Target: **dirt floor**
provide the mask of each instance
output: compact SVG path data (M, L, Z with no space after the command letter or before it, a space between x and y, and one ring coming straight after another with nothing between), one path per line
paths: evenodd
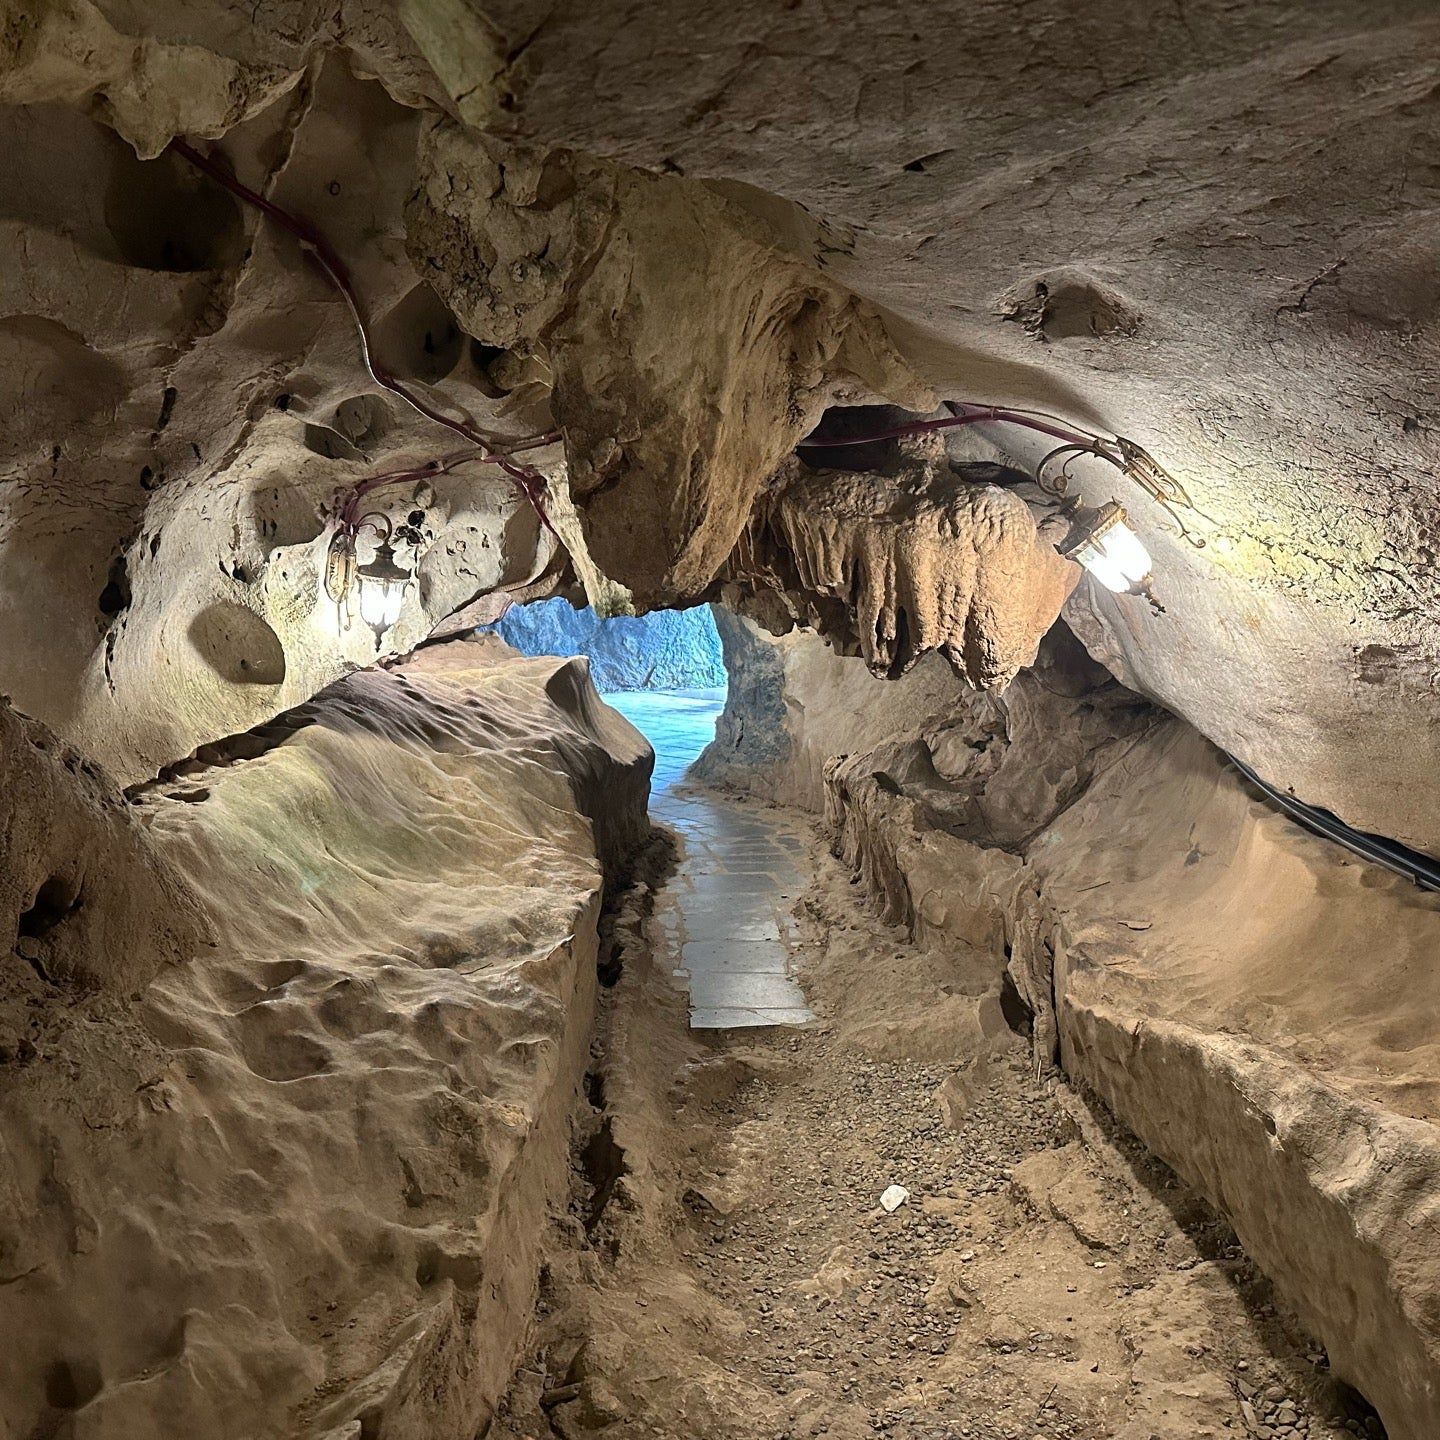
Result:
M1037 1079L1021 1035L974 1036L967 1051L946 1051L933 957L869 915L849 877L813 832L806 853L814 881L798 903L801 977L818 1021L805 1028L691 1032L663 921L667 890L636 888L619 903L589 1087L592 1112L578 1148L571 1210L557 1219L526 1364L488 1434L491 1440L576 1440L580 1437L892 1437L921 1440L1179 1440L1183 1437L1384 1435L1362 1400L1331 1377L1323 1353L1292 1326L1223 1223L1175 1179L1053 1078ZM809 829L805 816L749 802L780 828ZM910 1194L891 1214L879 1202L892 1183ZM674 859L664 839L654 849L657 875ZM984 957L965 956L956 965L971 975Z

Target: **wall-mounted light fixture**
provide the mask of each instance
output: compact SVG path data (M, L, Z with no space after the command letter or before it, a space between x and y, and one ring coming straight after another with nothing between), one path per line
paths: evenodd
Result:
M396 623L400 615L406 590L413 573L396 564L394 547L387 538L380 542L372 559L356 568L361 619L375 630L377 637Z
M1152 563L1149 553L1131 528L1127 512L1116 501L1107 501L1097 509L1083 506L1071 500L1060 512L1070 520L1070 531L1056 547L1061 555L1081 565L1111 592L1149 595Z
M355 519L347 518L347 510L343 506L326 556L324 591L343 613L347 612L352 595L358 595L360 618L375 631L377 641L398 621L413 572L397 563L394 542L397 533L418 542L420 533L407 524L398 533L386 516L377 511ZM358 563L357 546L360 530L372 529L378 541L374 555L364 564Z
M547 478L544 473L518 458L519 452L554 445L564 437L556 430L506 441L479 425L452 394L439 401L424 387L416 388L377 361L366 306L343 257L323 232L305 216L287 209L243 183L219 149L203 153L179 136L171 146L184 160L291 236L343 300L356 333L361 361L374 385L398 397L422 416L465 440L466 449L403 468L366 477L336 497L333 533L326 556L323 584L325 593L337 606L344 626L351 596L358 587L361 616L380 636L397 621L411 574L395 563L394 539L407 539L417 552L425 540L413 525L393 529L384 515L359 516L363 496L379 486L402 484L445 473L467 464L496 465L531 506L542 529L551 535L558 550L564 545L546 509ZM362 566L357 563L358 531L368 525L381 540L374 559Z

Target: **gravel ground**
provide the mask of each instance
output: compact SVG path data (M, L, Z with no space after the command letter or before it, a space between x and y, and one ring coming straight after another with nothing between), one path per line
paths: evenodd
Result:
M1323 1354L1294 1329L1223 1223L1163 1168L1055 1081L1035 1078L1023 1038L1007 1033L939 1063L932 991L934 963L872 917L836 862L816 843L807 853L814 880L800 904L801 974L820 1020L802 1031L689 1032L652 900L663 910L667 894L633 894L616 921L621 980L606 994L571 1213L558 1217L527 1364L490 1432L495 1440L650 1436L960 1440L1187 1440L1191 1437L1330 1440L1384 1434L1361 1400L1331 1379ZM851 981L857 965L882 966L888 1004L882 1044L860 1006L866 987ZM800 818L755 804L754 811L793 831ZM891 1184L909 1192L892 1214L879 1201ZM907 1034L924 1059L906 1057Z

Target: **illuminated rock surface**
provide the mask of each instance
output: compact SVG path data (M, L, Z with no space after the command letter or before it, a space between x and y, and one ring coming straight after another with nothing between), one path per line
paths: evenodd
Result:
M493 629L504 641L525 655L586 656L591 680L601 692L722 688L727 683L720 642L709 608L700 606L686 611L660 610L640 616L615 616L601 621L590 607L576 608L560 598L512 607Z
M23 705L132 774L281 710L374 652L363 626L338 648L311 599L321 504L338 477L437 439L357 376L346 316L292 246L168 160L144 169L86 109L152 156L173 130L219 134L244 177L324 223L361 284L393 364L422 383L437 381L508 434L559 421L590 550L646 604L696 598L724 564L771 472L834 398L878 396L922 409L936 394L1035 403L1135 435L1185 481L1204 515L1185 519L1208 544L1195 551L1141 494L1125 492L1156 560L1165 615L1080 587L1068 614L1092 652L1271 778L1361 826L1434 847L1433 814L1414 781L1437 770L1433 568L1435 429L1433 85L1438 23L1422 0L1384 6L1359 30L1347 5L1280 3L1156 13L965 14L966 44L930 44L950 19L912 23L869 5L824 28L809 13L752 5L697 19L656 11L631 29L586 5L560 5L537 30L525 7L498 0L484 14L372 6L259 8L247 26L183 26L150 14L156 45L126 48L127 19L57 6L15 23L0 94L31 107L7 111L10 220L23 262L6 270L25 426L6 437L22 488L7 500L6 623L46 642L46 674L11 659L3 681ZM420 601L385 647L402 649L474 594L531 577L537 532L495 477L441 485ZM1083 475L1087 493L1128 488L1099 470ZM1034 458L1014 431L992 437Z

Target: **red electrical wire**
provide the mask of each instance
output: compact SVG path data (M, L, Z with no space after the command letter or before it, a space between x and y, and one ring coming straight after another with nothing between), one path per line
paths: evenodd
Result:
M346 264L321 230L306 218L290 212L241 182L233 173L210 156L205 155L178 136L171 143L177 153L211 179L277 223L299 243L346 303L358 336L363 363L374 382L405 401L420 414L467 440L481 452L467 457L445 457L414 470L398 471L360 481L343 509L353 517L353 501L381 485L449 471L466 458L499 466L530 504L544 527L563 545L544 508L546 477L534 468L511 459L468 415L459 420L447 415L375 360L372 338L364 308ZM511 450L534 448L561 438L556 431L515 444Z
M1081 454L1091 454L1111 464L1146 491L1174 519L1182 536L1195 548L1205 548L1207 541L1184 522L1177 506L1216 522L1195 506L1184 486L1138 443L1121 436L1106 436L1074 425L1047 412L964 401L945 400L944 407L951 412L948 417L908 423L858 435L826 439L812 435L799 442L798 449L830 449L908 437L981 423L1004 423L1026 428L1061 442L1040 460L1034 470L1037 486L1057 499L1066 497L1069 465ZM1047 481L1046 472L1057 456L1073 451L1056 481Z
M886 440L903 438L981 423L1006 423L1024 427L1070 444L1082 445L1120 464L1121 456L1119 446L1099 435L1069 426L1058 418L1044 413L962 401L944 401L944 406L952 412L949 417L908 423L860 435L831 439L807 437L796 448L830 448L859 445Z

